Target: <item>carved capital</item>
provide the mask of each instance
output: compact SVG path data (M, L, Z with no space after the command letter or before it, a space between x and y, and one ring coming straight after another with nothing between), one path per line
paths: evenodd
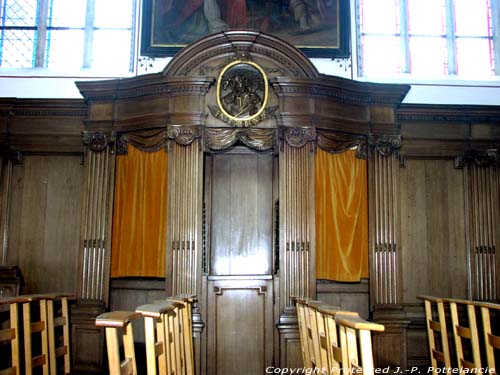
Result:
M167 137L181 145L187 146L193 142L197 139L200 139L202 134L200 126L169 126L167 132Z
M377 152L384 156L389 156L400 151L401 145L401 135L369 135L369 144L372 149Z
M316 141L316 133L315 128L309 127L305 128L293 127L286 127L281 130L282 137L281 138L292 147L300 148L306 145L307 143Z
M94 151L99 152L105 150L108 146L112 146L115 142L115 134L110 132L90 132L84 131L82 136L82 140L84 144Z
M500 166L500 155L497 149L489 149L485 150L470 150L461 155L460 155L455 158L455 169L462 169L468 164L475 164L480 167Z

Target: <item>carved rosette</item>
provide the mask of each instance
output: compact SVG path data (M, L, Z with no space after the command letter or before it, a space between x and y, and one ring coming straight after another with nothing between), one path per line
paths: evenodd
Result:
M401 147L401 135L369 135L369 144L371 148L379 153L384 156L390 156L398 153Z
M111 132L90 132L84 131L82 136L82 140L85 145L89 147L92 151L99 152L105 150L108 146L112 146L115 142L115 134Z
M172 140L181 145L186 146L191 144L197 139L201 139L202 135L201 126L170 126L167 130L167 137Z
M304 146L310 142L316 142L316 132L315 128L309 127L302 128L296 127L285 127L287 128L282 128L281 133L281 139L285 141L289 146L296 148L300 148Z
M500 155L497 149L489 149L485 150L470 150L461 155L457 156L455 159L455 169L462 169L468 164L475 164L480 167L485 167L500 166Z

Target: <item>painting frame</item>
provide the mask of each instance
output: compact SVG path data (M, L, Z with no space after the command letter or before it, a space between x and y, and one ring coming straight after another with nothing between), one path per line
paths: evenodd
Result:
M309 58L346 58L350 56L350 17L349 0L327 0L328 4L334 4L336 7L335 20L337 25L333 26L333 22L324 25L321 31L324 35L336 35L336 43L322 45L313 45L309 43L300 43L298 39L307 33L301 33L297 32L291 35L288 39L278 35L289 42L300 50ZM152 57L170 57L174 55L191 41L173 40L169 40L163 39L159 32L155 32L159 27L159 5L163 0L143 0L142 16L141 55ZM264 0L250 0L249 4L258 1L262 2ZM258 30L257 28L248 27L240 29L245 29ZM278 0L270 0L264 4L271 2L276 3ZM211 34L211 32L202 35L202 36ZM286 26L281 29L286 31ZM235 27L229 30L241 28ZM289 3L284 0L283 3ZM292 19L295 17L288 17Z

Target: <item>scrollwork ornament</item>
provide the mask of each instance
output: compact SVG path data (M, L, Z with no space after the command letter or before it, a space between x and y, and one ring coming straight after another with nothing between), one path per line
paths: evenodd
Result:
M112 146L115 142L115 134L110 132L83 132L82 139L83 143L87 146L93 151L98 152L105 150L108 146Z
M168 128L167 133L168 138L173 140L177 142L178 144L186 146L192 143L197 139L201 139L201 132L199 126L173 126Z
M292 127L282 129L282 138L292 147L296 148L300 148L304 146L308 143L316 140L316 134L315 129L310 127L306 128Z
M468 164L475 164L480 167L485 167L500 166L500 155L497 149L489 149L485 150L469 150L463 154L456 157L455 160L455 169L462 169Z
M376 135L378 136L371 135L369 139L370 145L373 149L379 153L384 156L389 156L400 151L401 145L401 135Z

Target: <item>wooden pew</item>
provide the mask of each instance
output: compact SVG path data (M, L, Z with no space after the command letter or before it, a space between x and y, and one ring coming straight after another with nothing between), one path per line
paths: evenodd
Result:
M326 357L327 369L329 369L329 373L337 375L341 373L341 364L347 362L347 352L343 352L340 344L338 327L335 321L336 314L343 315L350 315L354 317L360 316L357 312L342 310L340 308L332 307L325 305L320 305L317 311L322 315L322 319L324 323L325 331L325 338L320 337L320 348L324 359L326 353Z
M26 301L22 303L23 309L24 352L25 374L27 375L31 375L34 369L41 366L43 375L49 375L49 361L48 338L47 304L47 302L51 297L47 295L21 295ZM37 355L33 355L33 334L40 334L41 344L41 353ZM33 304L37 306L39 311L38 320L33 321L32 308Z
M175 365L171 356L171 351L170 346L172 343L168 322L169 316L174 314L174 306L169 302L158 303L139 306L135 311L141 314L145 320L146 359L147 365L148 375L165 375L174 373Z
M134 343L133 331L131 322L141 317L139 313L127 311L114 311L101 314L96 319L95 326L105 327L107 351L110 375L137 375L137 370ZM124 361L120 361L118 334L118 328L123 328Z
M181 295L173 297L167 299L168 302L176 304L183 304L174 311L179 314L179 337L181 352L181 359L183 366L182 373L188 375L194 375L195 371L194 364L193 332L192 327L192 306L194 302L194 297L189 295Z
M444 299L430 296L421 295L417 297L424 301L426 321L429 349L431 362L431 366L435 369L436 374L438 371L438 362L443 364L446 369L450 369L451 365L446 320L444 306ZM440 337L441 349L437 348L436 343L435 334ZM433 310L437 310L438 321L434 320L433 314Z
M295 301L296 305L299 327L301 345L303 360L304 367L307 369L314 369L317 365L317 361L315 357L315 352L316 352L314 343L313 334L313 328L311 324L311 316L308 304L311 302L310 300L297 298Z
M70 349L70 328L68 299L74 299L76 295L69 293L53 293L44 295L47 299L47 312L49 348L50 366L50 374L57 374L57 357L63 357L64 369L64 374L70 374L71 370ZM57 346L57 336L56 331L60 328L62 328L62 345ZM60 315L58 315L58 309L54 309L54 305L59 305L60 309Z
M481 359L479 341L478 327L476 318L475 305L472 301L457 299L449 299L447 298L443 300L449 304L451 317L454 341L457 360L458 368L481 369ZM464 339L465 340L469 341L472 349L472 359L466 359L464 355L463 344ZM465 309L467 313L467 324L459 316L459 306Z
M341 347L343 360L342 365L344 373L354 374L373 375L374 371L373 355L371 339L371 331L375 331L382 332L386 328L382 325L364 320L358 316L348 315L336 314L335 321L339 328Z
M29 300L22 297L13 297L11 298L0 299L0 306L8 306L10 315L9 316L9 328L1 329L0 332L0 342L9 342L11 349L11 365L7 368L0 369L0 375L20 375L21 368L20 349L20 343L21 331L19 323L19 305L25 303L29 302Z
M497 374L495 363L495 358L500 352L500 335L496 334L492 332L491 318L492 312L498 317L500 314L500 304L487 303L475 302L475 305L479 307L481 311L482 323L482 328L484 347L485 348L487 364L489 369L495 369Z

